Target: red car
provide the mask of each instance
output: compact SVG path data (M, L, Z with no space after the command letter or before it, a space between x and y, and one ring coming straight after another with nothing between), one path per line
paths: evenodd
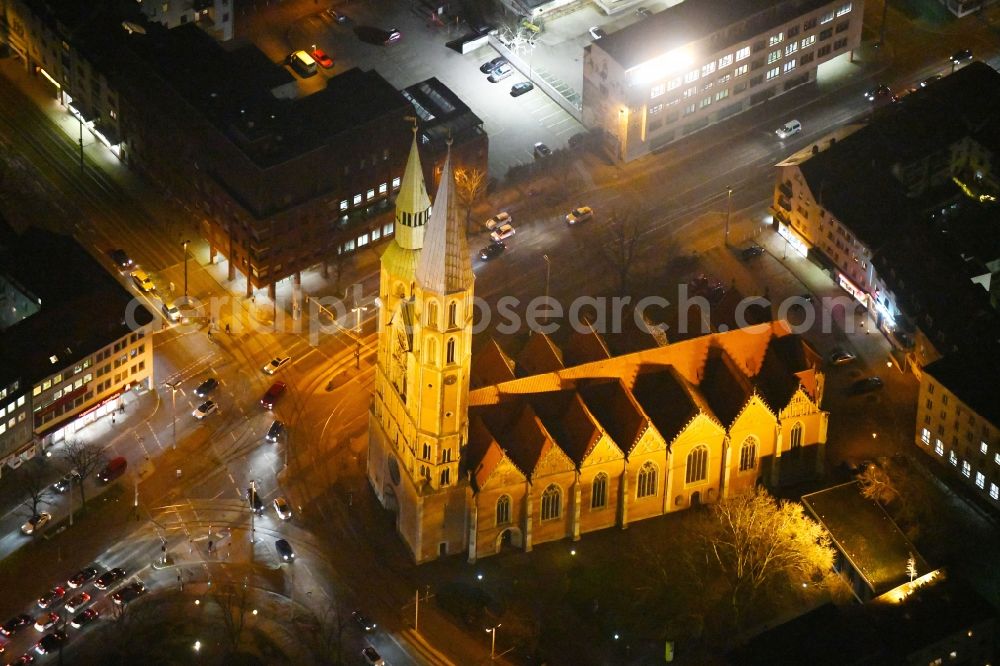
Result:
M321 66L328 69L334 67L334 61L322 50L317 48L312 51L311 54L314 60Z
M263 407L267 409L273 409L274 404L281 395L283 395L286 390L286 384L282 381L276 381L267 391L262 398L260 402Z

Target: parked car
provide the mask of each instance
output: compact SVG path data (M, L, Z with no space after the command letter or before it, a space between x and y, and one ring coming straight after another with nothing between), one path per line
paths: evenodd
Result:
M370 632L376 630L376 623L369 620L360 610L357 610L352 613L352 617L356 624L365 632Z
M74 617L70 623L70 626L76 629L79 629L95 620L99 616L99 612L94 608L88 608Z
M328 69L334 67L334 61L322 50L317 48L312 50L311 55L316 62L322 67Z
M286 499L282 497L278 497L273 500L273 506L278 517L282 520L292 520L292 511L290 506Z
M326 10L325 14L331 18L334 22L341 24L347 23L349 21L349 17L333 8L330 8Z
M29 615L22 613L6 621L0 628L0 633L8 637L13 635L22 629L32 624L33 618Z
M549 156L552 154L552 150L543 142L538 142L534 144L533 153L535 158L544 158Z
M48 634L35 644L34 648L39 655L46 655L58 649L60 644L64 642L66 638L66 633L60 629Z
M574 209L564 217L568 225L575 225L593 219L593 209L587 206L582 206Z
M966 48L955 52L951 55L950 60L953 65L958 65L972 60L973 56L971 49Z
M146 589L143 583L137 580L123 587L111 595L112 601L118 605L123 605L129 603L145 593Z
M82 609L91 599L91 595L85 592L81 592L66 602L65 607L66 611L70 613L74 613Z
M102 590L106 590L117 582L125 577L125 569L117 567L107 571L97 578L94 585L96 589Z
M606 31L602 28L598 26L593 26L589 28L589 33L594 40L599 40L608 35L607 34Z
M295 557L294 551L286 539L278 539L275 543L276 549L279 556L283 562L290 562L294 561Z
M275 403L286 391L286 383L281 381L275 381L269 388L261 399L260 404L268 410L273 409Z
M855 355L842 349L835 349L830 355L830 363L837 366L851 363L856 359Z
M30 664L34 663L34 657L29 653L25 653L8 664L8 666L17 666L26 664Z
M385 662L384 661L374 647L368 646L362 650L362 655L366 662L370 666L384 666Z
M507 64L508 62L506 58L502 56L498 56L482 64L479 69L484 74L490 74L498 67L503 64Z
M191 414L197 419L200 420L213 413L218 410L218 406L213 400L207 400L197 407Z
M80 587L92 580L98 575L98 570L93 567L87 567L82 569L75 574L67 581L67 585L71 588L75 589Z
M492 241L491 243L480 250L479 255L482 260L487 261L498 256L504 252L507 246L501 241Z
M755 258L764 254L764 248L756 243L752 243L741 251L741 258L745 261Z
M291 361L290 357L287 356L283 357L275 357L264 366L262 370L265 374L272 375Z
M133 265L133 261L123 249L112 249L109 254L111 258L119 269L124 270L128 269Z
M45 631L55 625L60 619L60 615L55 612L49 612L37 617L34 625L36 630L40 632Z
M37 601L38 608L47 609L60 601L66 595L66 590L61 586L55 586L41 597Z
M97 475L98 480L103 483L109 483L123 474L127 467L127 460L123 457L116 457L106 464L102 470Z
M202 382L194 391L196 396L200 398L205 398L217 388L219 383L215 377L210 377Z
M792 120L787 122L775 131L776 135L781 139L785 139L800 132L802 128L801 123L797 120Z
M165 317L171 322L177 322L181 319L181 314L179 309L173 301L163 301L161 305L161 310Z
M857 395L866 394L880 389L883 385L883 380L879 377L873 376L860 379L851 384L850 391L852 394Z
M937 81L943 77L940 75L933 75L920 82L920 88L924 88Z
M488 82L496 83L513 75L514 71L513 67L508 63L503 63L494 69L488 76Z
M278 442L285 432L285 425L279 420L274 420L265 435L265 439L267 442L274 443Z
M534 89L533 83L529 81L521 81L513 84L510 91L510 95L513 97L518 97Z
M21 530L25 535L32 535L41 530L51 521L51 514L46 512L42 512L31 517L22 525Z
M490 235L493 241L498 242L508 238L514 235L516 231L510 223L506 223L500 225L493 230Z
M402 34L397 28L391 28L385 31L384 39L383 44L388 45L397 42L402 39Z
M54 490L60 493L66 492L71 488L73 483L79 479L79 475L74 469L66 474L53 485Z
M508 212L500 212L485 222L486 230L492 231L499 225L512 222L512 218Z
M142 292L147 293L155 290L155 286L148 274L140 268L131 272L131 278L136 285Z

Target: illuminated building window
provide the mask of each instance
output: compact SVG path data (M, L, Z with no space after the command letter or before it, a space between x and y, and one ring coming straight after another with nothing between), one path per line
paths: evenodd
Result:
M712 99L710 96L702 99L699 104L699 108L704 108L708 106L712 103Z
M659 104L649 107L648 114L649 116L653 116L659 114L663 109L663 104Z
M790 448L795 449L801 447L803 435L803 427L801 422L796 422L791 429L790 434Z
M399 188L401 180L400 177L396 177L392 179L392 184L391 182L392 187L394 190Z
M704 65L701 69L701 76L704 77L711 75L715 70L716 65L714 61Z
M971 473L971 464L967 461L962 461L962 473L966 478L970 477Z
M769 38L769 46L773 46L781 42L785 36L780 32L774 35Z
M935 445L935 451L939 456L943 456L944 451L943 446L943 442L939 439L937 439Z
M984 488L985 484L985 475L981 472L977 472L975 479L976 486L980 488L980 489Z
M455 361L455 347L456 345L454 337L448 340L446 347L446 362L452 365Z
M650 98L654 99L664 94L666 89L664 84L660 84L652 87L650 94Z
M749 70L749 66L746 64L736 68L733 73L733 77L738 77L746 74Z
M731 76L730 74L725 74L717 79L717 83L721 85L725 84L726 83L730 80Z
M796 60L790 60L783 65L783 73L787 73L792 70L796 67Z
M375 190L374 188L367 190L367 200L370 200L369 201L375 197Z
M748 436L744 441L741 447L740 454L740 464L739 469L741 472L755 469L757 462L757 440L752 436Z
M356 205L360 205L362 202L362 195L360 194L355 194L353 198L353 204Z
M684 76L684 83L690 83L697 80L699 77L699 70L693 70L689 72Z
M692 96L698 92L698 86L693 86L683 91L683 96L685 99Z
M949 451L949 461L953 466L957 466L958 462L957 454L954 450L950 450L952 451Z
M708 459L708 450L706 446L698 445L687 455L685 483L693 483L705 480L707 475Z
M986 442L981 442L980 448L980 452L983 454L988 454L988 446Z
M591 504L592 509L607 507L607 495L608 475L602 472L597 475L594 480L592 485Z
M657 479L657 468L652 462L648 461L643 464L638 474L637 481L637 499L656 495Z
M730 65L734 62L734 54L729 54L719 59L718 64L719 70Z
M779 49L769 53L767 59L767 64L771 64L775 62L781 58L781 50Z
M667 83L667 91L673 90L681 86L682 80L681 76L673 79Z
M1000 487L995 483L990 483L990 497L995 500L1000 499Z
M715 97L715 101L719 101L728 97L729 95L729 90L725 89L716 93Z
M997 465L1000 465L1000 453L996 453L995 456L994 460Z
M737 51L735 56L735 60L738 61L748 58L750 56L751 50L749 46L742 48Z
M798 43L794 41L786 45L784 53L786 56L790 55L794 53L798 50Z
M924 427L921 432L921 439L924 444L930 444L930 431Z
M503 495L497 500L496 509L496 525L505 525L510 523L511 519L511 498L507 495Z
M373 242L378 240L381 236L381 228L377 227L371 231L371 238Z
M347 200L341 200L340 205L340 209L341 211L345 211L349 208L348 207L349 204Z
M378 190L380 194L384 194L388 192L388 187L387 183L382 183L381 185L380 183Z
M780 68L776 67L767 72L766 79L769 80L778 76L780 72Z
M852 10L852 3L848 3L838 8L836 12L836 16L839 17L844 15L848 13Z
M357 247L361 247L367 245L369 241L369 236L367 233L360 236L357 240Z
M561 491L559 487L554 484L548 486L542 495L541 506L541 521L559 518L561 514Z
M393 233L394 229L394 222L390 222L383 225L383 236L387 236Z
M827 23L833 20L834 16L834 12L830 11L823 15L820 19L819 23L822 25Z

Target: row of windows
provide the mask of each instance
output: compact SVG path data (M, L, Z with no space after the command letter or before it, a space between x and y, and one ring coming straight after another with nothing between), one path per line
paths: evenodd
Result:
M6 387L0 388L0 400L5 399L9 393L11 394L17 391L19 387L19 380L16 380Z
M13 414L16 408L22 407L25 403L25 396L21 395L16 400L12 401L4 407L0 407L0 420L8 413Z
M394 222L388 222L381 227L376 227L369 232L366 232L354 239L347 241L338 247L338 254L350 252L365 246L371 242L375 242L383 237L387 237L393 233L394 229Z
M5 423L0 423L0 436L4 433L9 429L13 429L16 423L23 422L26 417L26 412L21 412L23 413L18 414L16 418L11 418Z
M370 202L378 196L387 194L389 185L384 182L378 185L376 195L376 188L369 188L365 194L364 199L361 193L355 194L351 200L345 199L340 201L339 208L340 212L347 211L350 206L359 206L365 203ZM395 190L400 187L401 177L394 177L391 182L392 189Z
M975 474L975 483L978 488L985 490L986 482L986 474L978 469ZM961 460L961 467L962 475L967 478L972 478L972 469L970 461L966 460ZM1000 488L996 482L989 483L989 494L992 499L996 500L1000 499ZM934 452L940 457L944 457L944 443L939 439L935 439ZM951 465L955 467L959 467L959 458L955 450L953 449L949 451L948 459ZM930 444L930 439L929 432L924 428L921 433L921 440L926 444ZM994 455L994 462L1000 467L1000 452Z

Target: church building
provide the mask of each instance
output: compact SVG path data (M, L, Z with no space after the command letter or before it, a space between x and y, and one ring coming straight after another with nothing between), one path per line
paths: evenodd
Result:
M382 257L377 365L371 410L367 476L381 504L396 514L397 529L417 563L464 552L470 561L509 549L531 550L534 544L569 538L577 541L585 532L616 527L744 492L760 480L772 484L822 470L829 414L821 409L825 379L818 353L781 321L700 337L613 357L604 339L595 331L575 332L561 348L547 335L535 332L516 359L508 356L493 339L472 356L474 276L463 223L457 213L451 157L446 158L433 208L428 197L414 139L396 206L396 235Z

